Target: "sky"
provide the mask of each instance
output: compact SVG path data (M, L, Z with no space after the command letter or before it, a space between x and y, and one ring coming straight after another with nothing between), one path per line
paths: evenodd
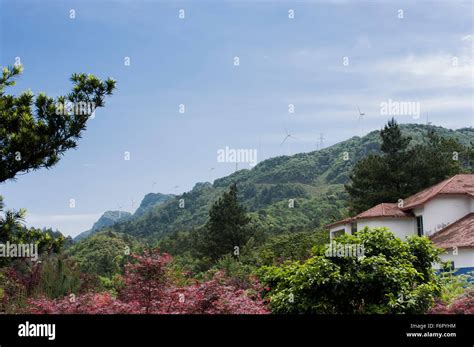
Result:
M427 123L454 129L473 126L473 1L307 1L291 2L269 1L104 1L0 0L0 66L13 65L18 58L25 69L16 86L5 91L14 95L26 90L45 93L54 97L68 93L71 87L70 77L73 72L91 73L101 78L113 77L118 88L89 122L77 149L68 151L56 166L19 176L0 185L0 193L9 209L27 208L27 226L50 227L72 236L89 229L105 210L134 211L148 192L181 193L190 190L195 184L225 176L236 170L235 163L217 161L217 151L227 148L257 150L257 162L271 157L315 150L381 128L392 115L401 123ZM413 105L403 115L393 107L388 115L381 110L388 105ZM251 163L238 163L238 169L250 168Z

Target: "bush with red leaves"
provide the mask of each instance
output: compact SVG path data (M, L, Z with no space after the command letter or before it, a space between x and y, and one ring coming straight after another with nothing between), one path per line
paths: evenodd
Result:
M245 290L237 288L227 283L222 273L217 273L211 280L183 287L176 287L168 277L166 266L172 259L166 254L154 254L146 253L142 256L133 256L135 262L126 265L124 280L125 286L116 299L108 293L90 293L53 300L44 298L29 299L27 312L35 314L110 314L123 313L180 314L265 314L269 313L260 295L262 289L256 280L251 287Z
M166 253L160 254L152 254L147 251L142 255L131 255L135 262L127 264L125 268L125 272L124 281L125 287L119 294L119 298L124 301L130 303L136 307L141 307L144 313L151 313L157 311L161 306L167 291L170 285L167 275L166 266L171 260L171 256Z
M103 293L87 293L76 297L72 295L59 299L54 299L40 298L28 300L29 308L27 309L28 313L35 314L116 314L139 313L139 308L127 303L122 302L112 297L107 291Z
M474 290L470 290L455 300L450 305L446 305L440 302L436 303L434 307L428 312L431 314L474 314Z
M245 290L240 289L228 284L222 273L217 273L212 280L203 283L199 283L181 288L175 288L169 291L167 296L167 300L160 313L187 314L268 314L269 312L260 296L262 289L256 280L250 289Z

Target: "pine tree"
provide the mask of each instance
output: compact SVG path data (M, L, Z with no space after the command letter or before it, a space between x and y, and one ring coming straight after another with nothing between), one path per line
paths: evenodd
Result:
M115 81L111 79L103 81L92 75L80 74L73 74L71 78L73 85L72 93L54 99L42 93L35 97L30 91L24 92L17 96L5 94L4 88L15 85L15 78L22 73L22 66L18 65L10 68L4 68L0 78L0 182L12 179L19 173L25 173L42 168L49 168L56 164L67 149L75 148L83 130L87 129L85 124L97 107L104 107L104 97L112 94L115 87Z
M242 248L253 234L249 224L251 219L247 216L245 208L239 204L237 197L237 188L235 183L230 188L229 192L225 192L214 204L209 211L209 220L206 225L203 240L203 247L205 255L214 260L216 260L225 254L234 254Z
M30 91L24 92L17 96L5 94L5 88L16 85L15 78L19 76L23 70L21 64L13 67L3 68L0 78L0 183L10 179L14 179L16 175L44 168L49 168L56 164L64 153L69 149L76 147L88 120L97 107L104 107L104 97L112 94L115 87L115 81L111 79L103 81L92 75L80 74L72 74L73 90L66 96L61 96L55 99L41 93L36 98ZM3 199L0 195L0 241L9 241L19 243L33 242L38 244L41 249L55 249L62 246L63 238L53 238L48 234L32 228L27 229L20 225L25 215L25 210L15 211L4 210Z
M381 149L382 152L391 157L399 155L405 152L407 149L411 139L410 137L404 137L401 132L400 128L394 118L390 119L387 124L380 132L380 135L382 140Z
M368 209L380 203L387 202L396 202L422 190L462 171L462 158L456 159L456 153L466 156L465 163L469 160L465 154L467 150L456 140L442 138L431 130L427 135L427 142L410 147L410 137L403 136L397 122L392 118L380 133L381 141L381 155L371 155L359 161L355 166L350 175L351 183L345 186L349 196L349 207L352 214L356 214Z

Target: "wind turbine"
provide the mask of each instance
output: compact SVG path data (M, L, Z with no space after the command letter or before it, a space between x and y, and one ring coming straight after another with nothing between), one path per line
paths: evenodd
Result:
M363 119L365 115L365 113L361 112L361 111L358 105L356 105L358 110L358 132L362 135L360 136L364 135L362 133L362 129L361 122Z
M290 151L290 141L286 141L290 139L290 138L293 139L298 139L295 137L285 128L286 133L286 137L283 140L280 145L282 145L286 142L287 142L288 150L288 155L291 153L289 153Z
M157 184L157 182L153 182L152 185L152 191L154 191L154 188Z
M362 120L362 119L365 115L365 113L361 112L361 111L358 105L356 105L358 110L359 115L358 118L359 121Z

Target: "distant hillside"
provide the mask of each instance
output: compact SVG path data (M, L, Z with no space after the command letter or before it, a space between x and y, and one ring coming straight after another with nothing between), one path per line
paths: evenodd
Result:
M106 211L93 226L90 230L84 231L74 238L74 241L79 241L94 234L98 231L107 227L111 226L116 223L122 222L128 220L133 217L138 217L144 214L148 210L152 209L154 207L164 203L175 196L171 194L151 193L147 193L142 200L139 207L132 216L131 213L123 211Z
M127 255L127 249L131 252L140 245L132 236L103 231L104 232L97 232L90 236L81 240L81 242L77 242L67 249L66 253L74 259L80 266L82 272L100 275L101 276L110 276L121 270Z
M154 207L164 203L174 197L174 195L170 194L153 193L149 193L147 194L146 194L144 198L143 198L139 207L135 212L133 216L136 217L143 215L146 211L153 208Z
M354 137L321 150L289 156L280 156L263 161L250 170L241 170L210 183L197 183L192 190L181 195L172 197L163 203L157 204L144 213L136 214L128 220L112 225L109 230L149 239L158 239L172 232L198 228L206 222L210 206L234 181L238 185L239 199L251 213L256 224L261 228L272 233L291 231L315 230L329 222L344 216L347 197L343 185L349 181L349 173L356 162L370 153L378 153L380 146L379 131L373 131L363 137ZM454 138L466 146L474 142L474 130L470 128L451 130L439 127L411 124L401 126L403 133L412 137L412 144L424 142L428 129L435 129L439 135ZM294 208L289 208L289 199L294 199ZM350 160L342 159L347 151ZM184 208L180 208L180 199L184 200Z
M83 232L78 235L74 238L74 241L78 241L87 237L106 227L113 225L115 223L124 221L129 219L132 217L132 213L122 211L106 211L94 224L91 229Z

